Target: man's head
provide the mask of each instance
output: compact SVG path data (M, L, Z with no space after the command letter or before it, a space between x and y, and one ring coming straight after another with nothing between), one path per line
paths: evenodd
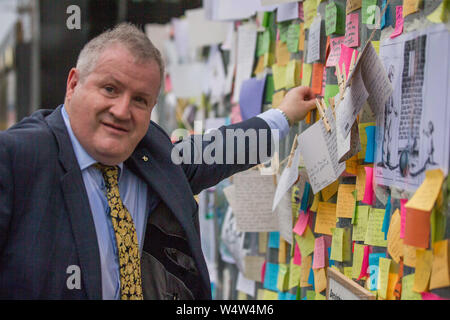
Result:
M102 163L110 165L114 165L127 159L148 130L151 112L156 103L164 73L164 68L161 55L144 33L130 24L120 24L112 30L107 31L87 43L80 53L76 68L71 69L68 77L65 104L73 131L75 135L83 147L93 158Z

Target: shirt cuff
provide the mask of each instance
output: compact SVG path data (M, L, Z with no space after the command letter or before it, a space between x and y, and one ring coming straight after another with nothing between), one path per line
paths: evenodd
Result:
M270 109L270 110L264 112L256 116L264 120L269 126L272 131L274 130L278 130L279 134L279 138L280 140L286 137L289 132L290 127L289 126L288 122L284 116L278 111L274 109Z

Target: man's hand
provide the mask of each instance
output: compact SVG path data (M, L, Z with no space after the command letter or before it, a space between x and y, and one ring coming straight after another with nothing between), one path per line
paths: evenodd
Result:
M289 119L291 124L293 124L304 119L308 112L316 108L315 101L315 95L309 87L304 86L300 86L294 88L289 91L283 99L279 107L283 111L284 111Z

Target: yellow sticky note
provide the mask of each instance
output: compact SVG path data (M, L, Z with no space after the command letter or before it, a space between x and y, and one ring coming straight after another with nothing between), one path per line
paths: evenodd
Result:
M405 265L411 267L415 268L416 264L416 247L411 246L404 244L403 243L403 247L404 263Z
M310 209L313 212L317 212L319 203L320 201L320 194L319 192L314 195L314 197L313 202Z
M383 299L387 299L387 294L389 278L389 272L391 261L391 259L381 257L379 260L379 284L378 293Z
M337 179L336 181L321 190L322 196L324 201L328 201L338 190L339 185L339 181Z
M387 247L387 240L384 239L384 233L381 229L383 224L385 209L378 209L372 208L369 214L369 218L367 226L366 236L365 240L365 244L376 246Z
M272 99L272 107L274 108L278 107L281 103L286 93L286 91L285 90L281 90L273 94Z
M366 178L366 172L364 168L364 165L360 165L357 169L356 180L356 188L355 186L357 197L356 201L362 201L364 197L365 188Z
M278 270L277 289L280 291L287 291L288 289L288 279L289 281L288 273L288 269L286 264L279 264L278 266Z
M310 255L306 257L303 257L302 255L302 261L300 275L300 287L308 287L312 285L308 283L309 275L311 269L312 263L312 256Z
M364 241L366 237L367 225L368 223L370 206L357 206L357 209L356 220L353 226L352 239L354 241Z
M364 249L366 246L361 244L355 243L354 248L353 261L351 277L354 279L358 278L360 274L364 255Z
M396 263L399 263L400 257L404 255L403 243L403 239L400 238L400 234L401 222L400 213L397 208L391 218L387 237L388 245L388 251L391 256Z
M356 189L354 184L340 184L338 188L337 204L336 209L336 216L344 218L352 218L355 207L355 199L352 192Z
M284 264L286 263L287 249L287 243L280 235L278 254L278 263L280 264ZM282 291L284 290L279 290Z
M378 41L372 40L374 41L370 41L372 42L372 46L373 46L377 54L378 55L379 55L380 45L380 41Z
M437 8L430 14L427 17L428 20L434 23L443 23L447 21L449 17L449 10L447 9L448 3L450 1L443 0Z
M352 252L352 246L351 233L351 229L349 228L344 228L343 243L343 261L349 261L351 260Z
M298 85L298 81L297 66L298 62L295 60L290 60L287 65L286 68L286 88L292 88Z
M247 294L243 292L238 290L238 295L237 299L240 300L247 300Z
M357 175L357 170L359 162L358 159L357 154L345 161L346 166L345 171L349 174L353 175Z
M343 249L344 233L344 229L342 228L335 228L333 229L332 230L332 239L331 250L330 259L333 260L343 262Z
M274 88L275 90L279 90L285 88L286 88L286 66L281 66L277 64L274 64L272 67L273 76L274 82Z
M403 8L402 10L403 18L419 10L420 0L403 0Z
M325 202L319 202L316 218L314 233L318 233L332 235L331 229L336 227L336 204Z
M275 60L274 53L272 52L269 52L265 53L263 57L264 57L264 67L269 67L273 65Z
M258 61L254 71L254 74L257 75L263 72L265 68L264 65L264 56L260 56L258 59Z
M353 273L352 269L354 268L350 267L346 267L342 268L344 269L344 274L347 278L352 279L352 271Z
M317 293L315 295L315 300L326 300L326 297L324 295Z
M377 124L374 122L370 122L366 123L361 123L358 125L359 129L359 133L361 146L361 150L358 154L358 159L365 159L365 156L367 144L367 134L365 128L368 126L374 126Z
M303 235L301 236L295 233L294 235L300 250L302 257L307 256L313 252L315 243L315 238L310 228L306 226L306 229Z
M444 175L441 169L435 169L433 170L429 170L425 172L425 178L423 182L419 188L418 188L413 196L405 205L406 208L411 208L427 212L431 211L438 196L444 179Z
M311 26L313 20L317 13L317 4L318 6L317 0L306 0L303 2L304 16L304 28L307 29Z
M415 279L414 283L413 290L419 293L422 292L428 291L429 282L432 268L432 264L433 256L431 250L417 249L416 252L416 260Z
M302 68L302 76L301 85L303 86L307 86L309 87L311 83L312 68L312 64L303 63Z
M406 276L403 276L402 281L402 285L401 300L422 300L421 295L422 294L413 291L412 289L413 289L415 274L410 274Z
M325 268L322 268L318 269L313 269L314 275L314 282L315 292L318 293L319 293L326 289L327 284L327 280L325 270Z
M388 287L387 292L387 300L396 300L396 298L394 295L395 286L398 280L398 274L394 273L389 273Z
M292 257L289 268L289 274L288 289L290 289L299 286L300 282L301 268L302 267L298 265L293 263L293 259L294 260Z
M287 44L281 41L277 41L276 48L276 64L279 66L286 66L290 60L290 53L288 49Z
M304 22L300 23L300 30L299 35L298 50L300 51L304 51L304 47L305 33Z
M362 0L347 0L346 5L346 14L350 13L351 12L360 8L361 8L362 4Z
M448 239L440 241L434 243L433 252L433 260L431 276L430 283L430 289L434 289L439 288L450 286L449 261L449 250Z
M262 300L278 300L278 293L270 290L264 289L263 288Z

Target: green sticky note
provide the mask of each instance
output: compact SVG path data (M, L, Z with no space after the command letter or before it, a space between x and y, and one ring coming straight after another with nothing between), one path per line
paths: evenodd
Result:
M302 236L297 235L299 234L294 234L296 240L300 250L302 257L305 257L311 254L314 250L315 242L315 238L309 227L307 227L307 228Z
M290 25L289 26L287 32L287 44L288 50L289 52L294 53L298 52L298 47L300 30L300 26L301 25L294 23Z
M280 39L280 41L286 43L287 41L288 27L289 29L290 23L288 22L283 22L278 24Z
M343 260L343 249L344 233L344 229L342 228L332 228L332 239L331 250L330 259L333 260L342 262Z
M402 300L422 300L421 294L414 291L413 290L414 282L414 278L415 274L410 274L406 276L403 276L402 281L401 301Z
M289 269L289 276L288 285L288 289L299 286L301 273L301 266L293 263L294 260L295 259L291 258Z
M273 12L264 12L263 18L262 21L262 26L266 28L267 28L272 24Z
M314 290L308 290L306 293L306 299L309 300L315 300L315 298L316 294Z
M355 243L354 247L353 260L351 277L354 279L358 278L360 274L364 255L364 249L366 246L361 244Z
M354 224L357 218L357 206L355 205L353 211L353 213L351 223ZM355 204L357 202L357 192L355 189L352 193L355 200Z
M379 262L379 283L378 294L384 299L386 299L387 293L388 284L389 276L389 271L390 267L391 259L385 258L380 257Z
M344 228L343 243L343 261L350 261L351 259L352 251L352 247L351 232L350 228Z
M278 269L278 273L277 288L278 290L283 292L288 290L288 283L289 277L288 268L286 264L279 264Z
M325 88L324 97L325 102L328 108L329 106L329 98L335 97L338 93L339 92L339 88L338 85L330 84L326 84Z
M444 239L445 237L446 223L446 219L445 215L442 214L442 210L440 210L435 206L432 210L430 218L431 230L431 239L433 243Z
M325 14L325 25L326 35L328 36L332 34L345 34L345 21L344 12L339 3L331 2L326 5Z
M265 103L271 104L272 102L272 98L274 91L274 82L273 75L267 75L266 79L265 90Z
M257 44L256 53L257 57L264 55L265 51L263 50L265 50L264 46L263 33L259 32L257 38Z
M303 86L307 86L309 87L311 82L312 68L312 64L303 63L302 68L302 78L301 85Z
M370 25L375 24L375 18L377 10L377 0L362 0L362 7L361 11L362 17L362 23L364 24L368 24Z
M261 50L262 54L265 54L269 52L270 51L270 47L272 40L272 34L270 30L271 29L268 29L264 31L262 35L262 46Z
M387 247L387 240L385 240L384 233L382 230L383 221L384 219L385 209L379 209L371 208L367 225L367 229L365 241L365 244L376 246Z
M345 267L343 268L344 270L344 274L347 278L352 279L353 268L351 267Z
M353 226L352 240L355 241L365 241L367 228L367 225L369 217L369 212L370 206L356 206L356 219Z
M286 88L286 66L280 66L275 64L275 65L272 66L272 71L274 82L274 88L276 91L281 89Z

